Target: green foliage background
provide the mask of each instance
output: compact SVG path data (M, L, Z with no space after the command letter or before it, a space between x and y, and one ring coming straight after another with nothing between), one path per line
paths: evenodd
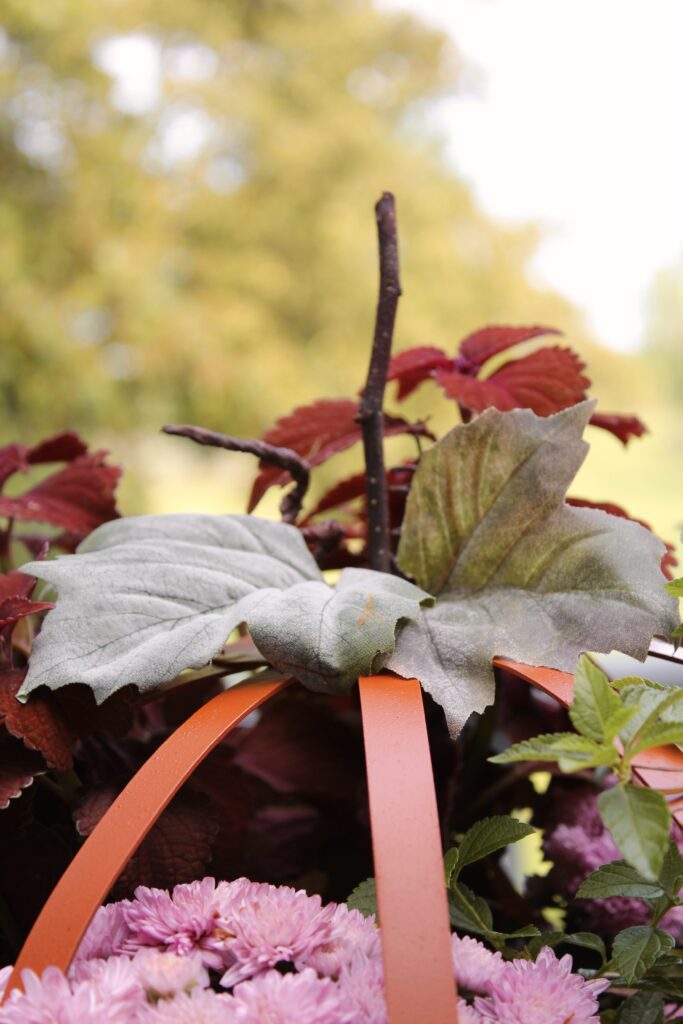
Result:
M568 302L531 284L526 268L538 239L535 229L501 227L478 210L471 188L448 167L430 123L430 104L462 83L463 61L442 36L407 16L378 12L368 0L231 0L2 0L5 40L0 53L0 343L0 428L4 439L32 440L70 424L110 449L129 468L123 503L126 510L239 510L253 465L244 457L194 451L182 441L155 436L165 421L187 421L252 436L294 405L324 395L354 394L365 375L377 287L373 202L384 188L398 195L404 291L396 339L397 348L423 343L453 347L461 335L487 322L544 322L560 327L587 361L603 411L639 411L657 433L624 453L613 438L600 436L576 493L621 502L671 536L681 511L670 485L670 467L681 466L673 399L661 400L656 375L635 358L621 358L594 345ZM138 115L120 110L98 56L108 39L138 33L156 48L161 70L159 102ZM192 159L170 159L167 135L187 116L206 127L206 143ZM455 413L425 388L412 407L446 428Z

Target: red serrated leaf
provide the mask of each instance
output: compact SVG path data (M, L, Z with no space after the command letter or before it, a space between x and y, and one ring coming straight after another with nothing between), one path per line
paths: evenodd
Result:
M0 673L0 720L11 735L21 740L28 749L40 752L49 766L59 771L68 771L73 765L71 753L76 737L58 707L52 695L33 694L25 704L15 699L26 673L26 669L12 669Z
M346 399L322 399L308 406L299 407L287 416L281 419L263 435L263 440L277 446L293 449L313 466L319 465L334 455L356 444L362 437L360 426L356 421L359 407L357 402ZM268 488L275 485L283 486L291 479L290 475L276 467L263 466L254 482L247 509L252 512ZM402 418L385 414L385 435L390 436L406 433L421 436L431 436L424 422L410 423Z
M525 357L507 363L488 378L481 380L455 372L437 371L436 379L447 395L471 411L480 412L489 407L505 411L517 408L531 408L537 415L546 416L586 399L585 390L591 382L581 373L585 365L572 350L555 347L541 349Z
M0 496L0 514L25 521L41 521L81 535L85 535L104 522L118 517L114 494L121 472L119 468L106 463L106 452L100 452L79 456L62 469L44 479L19 497Z
M314 517L332 509L336 509L362 497L365 495L365 482L366 478L364 472L349 477L339 482L325 492L303 522L303 526Z
M65 431L44 440L31 448L27 452L27 461L31 464L39 464L57 462L72 462L77 458L88 453L88 447L74 431Z
M15 598L29 598L35 584L35 577L26 574L16 570L0 575L0 602Z
M424 381L433 376L436 369L453 367L453 359L449 358L443 350L435 347L424 346L408 349L398 354L391 359L388 372L387 381L398 380L397 400L402 400L407 397Z
M598 509L621 518L625 518L637 523L658 536L649 523L638 518L632 516L622 507L613 503L603 502L594 502L586 499L566 498L567 504L577 507L581 507ZM675 548L673 544L660 538L665 545L667 550L662 557L661 564L662 572L669 580L673 579L672 569L679 564L675 552Z
M26 472L28 469L27 450L26 446L17 444L12 444L0 448L0 488L4 484L6 480L16 472L21 471Z
M596 413L590 419L591 425L605 429L616 437L626 446L632 437L639 437L647 432L647 428L638 417L631 415Z
M561 335L562 332L554 328L539 325L527 326L492 325L475 331L462 340L459 346L459 354L467 360L475 371L494 355L513 346L540 336L553 335Z
M177 884L191 881L203 875L211 857L212 844L218 831L218 822L208 801L197 793L180 793L163 813L125 868L116 885L115 892L119 897L130 896L138 885L170 888ZM73 814L77 829L83 835L89 834L117 796L113 788L90 791Z
M4 732L0 732L0 810L5 809L11 800L19 796L24 789L31 785L36 775L44 773L46 766L42 758L38 753L28 750L18 741Z
M15 624L20 619L29 615L52 609L55 604L48 602L35 602L25 598L10 598L0 602L0 632L7 627Z

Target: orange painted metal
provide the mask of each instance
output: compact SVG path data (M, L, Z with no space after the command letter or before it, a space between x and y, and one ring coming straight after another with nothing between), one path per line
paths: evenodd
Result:
M20 987L20 972L27 967L38 973L52 964L66 971L94 914L114 884L127 862L182 784L205 757L245 716L289 683L271 673L239 684L221 693L200 708L158 748L128 784L100 821L69 866L45 905L23 947L6 991L6 995L15 987Z
M382 927L385 982L389 1021L393 1024L457 1024L457 1002L451 953L450 930L439 824L420 682L381 675L359 679L364 735L379 916Z
M571 674L548 668L531 666L502 658L495 658L493 662L494 668L502 669L530 683L538 689L552 697L565 707L570 707L573 695L573 678Z

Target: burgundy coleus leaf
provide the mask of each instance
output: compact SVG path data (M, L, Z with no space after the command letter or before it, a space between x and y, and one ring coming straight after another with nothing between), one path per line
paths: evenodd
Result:
M365 495L365 473L359 473L344 479L335 484L324 493L314 507L307 515L302 525L306 524L314 518L323 513L335 509L340 509L356 501Z
M643 520L632 516L622 507L613 503L605 502L593 502L585 499L567 498L567 504L577 507L592 508L599 509L613 515L630 520L639 524L653 533L655 532L650 524ZM678 560L675 554L675 546L669 542L660 538L665 545L667 549L661 560L661 571L668 580L673 579L672 569L678 565Z
M211 857L212 845L218 830L218 820L208 801L199 794L185 792L177 796L161 815L127 865L117 883L114 892L119 897L130 896L138 885L172 888L175 884L187 882L203 876ZM80 834L89 835L117 796L116 788L108 788L90 790L74 812L75 825Z
M647 432L647 428L638 417L631 415L596 413L590 419L590 425L603 428L615 436L626 446L632 437L639 437Z
M24 521L41 521L82 536L86 535L102 523L118 517L115 502L115 490L121 474L120 468L106 463L106 452L100 451L78 456L61 469L45 478L20 496L14 497L0 495L0 514Z
M68 771L73 765L71 751L77 738L60 709L52 694L48 692L44 695L36 693L24 704L15 698L25 676L26 669L11 669L0 673L0 721L11 735L21 740L28 749L40 752L48 766L59 771Z
M398 387L396 396L399 401L406 398L424 381L434 376L435 369L452 367L454 361L442 350L435 347L424 346L409 349L395 355L390 362L387 379L389 381L398 380Z
M11 660L11 651L10 644L13 630L16 623L21 619L29 615L51 609L55 606L49 602L38 602L30 600L30 596L35 584L35 577L16 571L12 572L0 575L0 658L9 664Z
M334 455L349 448L361 440L362 434L360 426L356 419L359 409L358 403L348 399L322 399L310 405L299 407L290 414L280 419L263 436L263 440L276 446L289 448L295 451L313 467L321 464ZM247 510L252 511L268 488L275 485L283 486L291 479L290 475L276 467L263 465L253 485ZM411 423L402 418L385 414L385 436L408 434L432 437L424 422Z
M547 335L561 335L560 331L554 328L539 325L527 326L491 325L475 331L463 339L459 346L459 356L469 364L471 368L469 372L475 372L494 355L523 342Z
M10 801L21 795L22 791L31 785L36 776L45 772L46 768L44 760L37 752L26 749L21 743L4 731L0 730L0 810L7 808Z
M20 444L11 444L0 449L0 488L9 477L18 471L27 472L30 465L34 465L55 462L71 462L76 458L87 453L87 446L74 431L65 431L43 441L32 447Z
M491 406L505 412L517 408L529 408L539 416L547 416L584 400L590 382L582 373L585 366L579 357L570 349L554 347L540 349L523 358L509 361L484 380L455 370L436 370L436 381L444 390L447 396L456 400L467 409L478 413Z

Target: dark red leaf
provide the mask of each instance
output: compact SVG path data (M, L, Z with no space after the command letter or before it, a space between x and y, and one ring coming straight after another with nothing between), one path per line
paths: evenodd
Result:
M360 473L344 479L325 492L307 516L302 525L306 524L314 517L332 509L338 508L360 498L365 495L365 473Z
M31 464L39 464L57 462L71 462L88 452L88 447L74 431L64 431L37 444L27 451L27 461Z
M447 368L453 366L453 359L448 357L444 351L438 348L425 346L412 348L399 353L390 360L387 381L398 380L397 400L403 400L417 388L421 383L434 375L434 371L438 368Z
M202 877L211 858L212 844L218 830L218 822L209 802L198 793L180 793L163 813L125 868L116 885L115 892L118 896L130 896L138 885L166 888ZM112 787L99 790L91 790L74 813L75 824L80 834L89 835L118 794Z
M300 455L312 466L319 465L334 455L352 446L361 440L362 434L356 419L358 412L358 403L347 399L324 399L307 406L300 407L279 421L263 435L263 439L271 444L292 449ZM290 475L276 467L263 465L254 483L249 501L248 510L252 511L268 488L275 485L283 486L291 479ZM424 422L410 423L402 418L385 414L385 435L409 434L432 437Z
M53 608L55 604L48 602L34 602L25 598L10 598L0 602L0 631L4 630L7 626L13 625L20 619L29 615L49 610Z
M0 732L0 810L5 809L11 800L19 796L24 789L31 785L36 775L44 773L46 769L45 763L38 753L28 750L18 741L4 732Z
M547 416L585 399L589 380L581 374L585 365L572 350L555 347L541 349L523 358L509 362L484 380L459 373L442 370L437 371L436 378L448 396L455 399L467 409L478 412L490 407L505 411L517 408L530 408L538 415Z
M0 449L0 487L2 487L8 478L18 471L26 472L28 470L27 449L24 445L15 444L11 444Z
M118 516L114 494L121 472L119 468L105 463L106 452L102 451L77 457L68 465L41 481L18 498L0 495L0 514L26 521L42 521L85 536L99 525Z
M627 415L600 413L595 413L590 420L591 425L607 430L617 437L626 446L632 437L639 437L647 432L647 428L637 416Z
M71 753L76 737L50 694L43 697L40 693L33 695L25 704L15 698L25 675L25 668L0 672L0 720L11 735L21 740L28 749L40 752L49 766L60 771L68 771L73 765Z
M28 598L32 592L35 582L35 578L29 575L15 570L5 574L0 575L0 603L13 598Z
M632 516L622 507L613 503L601 502L595 502L584 499L567 498L567 504L577 507L581 507L598 509L619 517L628 519L639 524L651 532L656 533L647 522ZM674 545L660 538L665 545L667 549L661 560L661 571L669 580L673 579L672 569L679 564L675 552Z
M459 345L459 354L471 364L474 373L492 356L513 346L540 336L553 335L562 335L557 329L539 325L525 326L491 325L476 331L467 336Z

